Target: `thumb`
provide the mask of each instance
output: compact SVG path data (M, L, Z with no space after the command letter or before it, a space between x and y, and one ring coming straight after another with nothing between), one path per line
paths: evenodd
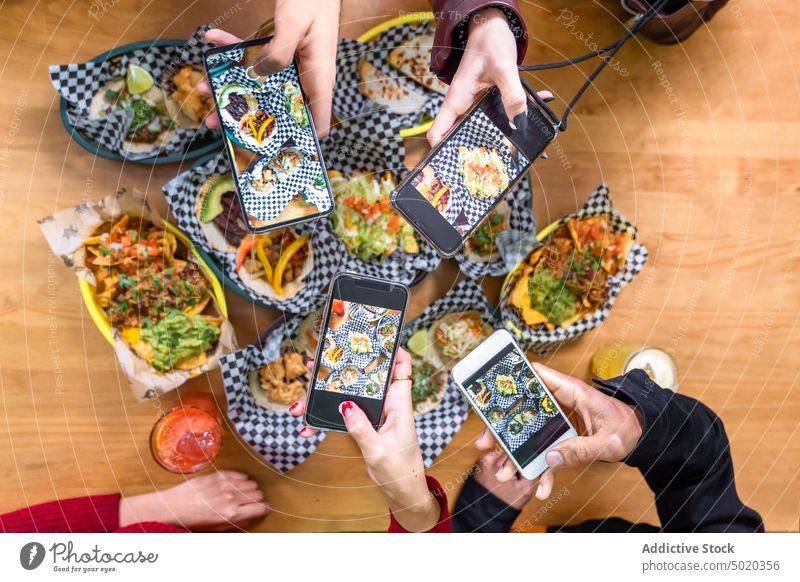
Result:
M339 409L342 415L348 432L359 447L365 460L369 463L370 458L378 454L379 437L365 413L352 401L345 401L340 404Z
M575 437L564 441L546 453L546 459L548 466L554 470L558 470L585 466L599 459L603 449L602 441L596 436L589 437Z
M275 73L284 69L292 63L299 43L305 34L306 30L300 31L293 30L288 33L284 31L288 30L285 27L277 29L275 34L268 44L263 47L254 64L254 70L259 75L267 75Z
M427 138L431 147L435 147L455 124L462 115L467 112L472 105L477 95L474 81L461 78L457 74L447 92L442 105L427 133Z
M495 81L500 92L505 112L509 120L519 129L524 130L527 126L527 97L520 80L519 74L516 67L503 67Z

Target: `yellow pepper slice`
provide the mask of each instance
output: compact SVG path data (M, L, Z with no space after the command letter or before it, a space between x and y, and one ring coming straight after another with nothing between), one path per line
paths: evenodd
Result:
M268 237L261 237L256 244L256 250L257 256L265 271L265 278L270 284L274 286L273 279L273 269L264 251L264 244L269 240Z
M301 236L294 241L282 252L275 269L272 286L275 291L279 296L283 294L282 284L281 282L283 274L290 260L308 241L308 236Z
M267 126L274 120L274 116L269 116L266 121L262 124L258 131L256 138L259 143L261 143L263 138L263 135L265 131Z
M252 133L254 138L260 143L260 141L257 136L257 131L254 124L254 117L250 117L249 121L248 122L248 126L250 129Z
M443 195L449 190L449 186L443 186L435 195L431 201L432 206L436 207L436 206Z

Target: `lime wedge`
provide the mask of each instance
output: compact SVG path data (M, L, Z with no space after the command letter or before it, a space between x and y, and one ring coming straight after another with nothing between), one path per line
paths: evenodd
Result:
M145 92L152 88L154 84L153 78L149 71L138 65L131 64L128 68L127 75L127 85L128 91L132 94L140 94Z
M411 336L407 342L407 346L410 351L416 355L422 356L426 353L428 345L428 335L426 330L419 330Z

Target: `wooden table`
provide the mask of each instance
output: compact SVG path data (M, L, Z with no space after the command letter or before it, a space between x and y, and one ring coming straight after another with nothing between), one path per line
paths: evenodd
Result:
M762 513L770 530L798 530L800 448L798 395L800 287L797 271L800 254L800 118L797 71L800 48L800 20L796 4L734 0L711 24L680 47L633 43L619 54L628 76L607 71L585 97L545 162L537 162L534 173L536 217L542 225L578 207L601 180L609 183L616 205L639 226L640 237L652 253L645 271L620 297L609 320L599 329L545 357L548 365L588 380L590 355L604 342L619 340L664 347L680 366L680 392L703 400L722 416L731 440L740 497ZM164 402L136 403L108 345L94 327L80 299L76 279L50 252L34 220L77 203L98 199L122 185L142 188L159 208L165 208L160 186L181 170L176 166L150 168L95 158L69 139L58 116L58 98L48 81L47 64L81 62L109 48L140 39L186 37L198 24L216 20L219 26L244 35L270 15L269 2L196 3L184 10L173 4L124 0L102 3L5 4L0 11L5 31L0 44L0 230L3 239L0 267L0 386L1 512L45 500L118 490L133 494L170 486L183 480L158 468L149 454L147 436ZM387 526L385 505L369 478L350 438L332 433L311 459L285 476L277 473L228 433L218 466L245 470L258 480L275 511L254 530L381 530ZM527 505L519 521L554 524L612 515L658 523L652 496L637 471L618 464L600 464L560 475L554 501ZM578 20L566 27L557 2L523 3L531 34L528 63L586 52L581 35L603 40L619 37L626 16L615 1L570 3ZM472 416L430 471L454 498L465 474L478 455L472 444L482 425ZM398 12L397 3L345 0L341 35L353 37ZM275 315L227 294L240 343L250 342ZM413 290L412 317L452 285L459 272L447 262ZM537 76L535 83L569 99L589 68ZM218 372L184 387L209 387L223 399ZM425 143L410 143L409 164L420 157ZM404 4L406 10L426 9L423 1ZM489 296L496 299L497 281L486 285Z

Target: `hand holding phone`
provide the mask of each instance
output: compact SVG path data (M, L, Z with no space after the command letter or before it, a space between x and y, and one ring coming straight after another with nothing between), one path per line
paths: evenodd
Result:
M381 489L395 518L406 531L427 531L433 528L439 520L441 509L429 493L424 472L424 467L415 426L411 397L412 382L408 379L391 380L411 375L411 355L399 347L386 393L383 414L385 421L377 431L361 407L352 400L346 400L341 404L339 413L348 432L357 443L373 480ZM289 409L295 417L304 416L307 404L306 400L301 400ZM318 429L306 427L300 433L307 438L313 436Z
M508 331L500 329L484 341L453 368L452 374L454 381L522 476L527 479L535 479L547 469L546 453L553 447L577 435L575 431L542 380L527 360L524 353Z
M575 419L580 436L561 441L546 453L547 470L541 475L536 493L537 499L543 500L549 497L553 489L556 474L559 470L585 466L595 461L617 462L622 460L632 452L642 435L641 421L634 409L616 398L610 397L579 379L567 375L537 363L535 367L537 373L548 388L561 409ZM493 432L488 429L476 440L476 446L482 450L493 450L498 441ZM499 481L506 481L512 479L517 469L510 457L496 476Z
M556 137L556 128L532 100L528 97L526 123L512 124L507 117L499 90L493 86L448 134L397 187L390 197L392 205L434 248L441 256L448 258L454 256L481 223L523 177L533 162Z

